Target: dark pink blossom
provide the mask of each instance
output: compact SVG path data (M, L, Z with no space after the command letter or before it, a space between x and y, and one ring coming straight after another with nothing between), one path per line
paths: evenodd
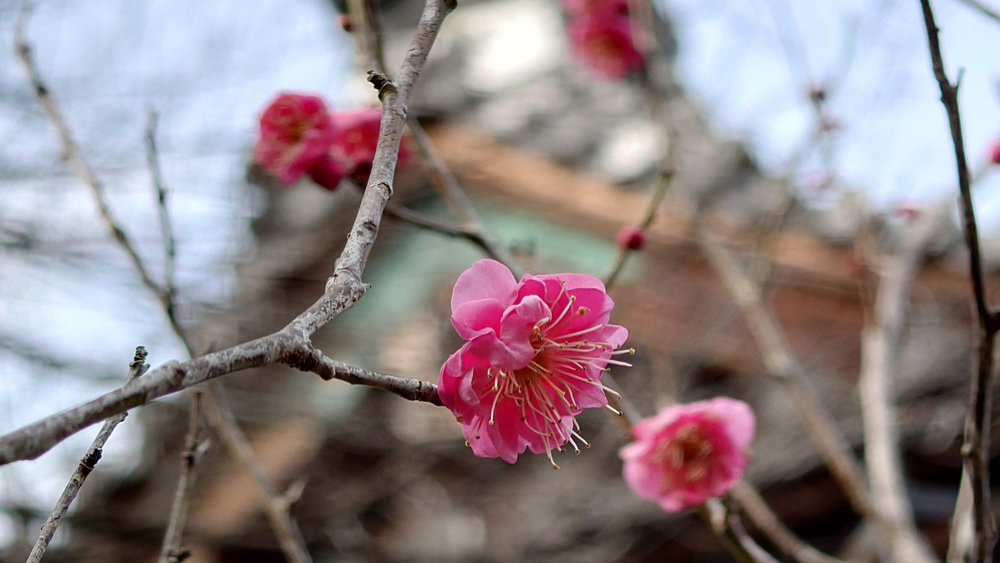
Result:
M644 59L634 44L630 20L627 16L609 15L597 12L573 18L569 24L568 33L572 51L585 65L598 74L606 78L613 79L621 78L643 65Z
M375 107L335 113L337 135L331 150L332 155L347 167L350 176L362 185L367 184L379 138L382 111ZM405 138L400 146L396 167L404 166L411 158L411 152Z
M754 434L756 418L747 403L723 397L711 400L667 407L654 416L641 421L633 427L634 442L622 448L619 453L624 462L623 473L626 483L639 496L657 501L663 510L673 512L701 504L730 490L740 479L747 464L746 449Z
M260 117L260 135L254 148L254 160L284 184L291 185L299 179L325 155L333 143L337 133L322 99L316 96L291 93L281 93L269 104Z
M308 173L311 180L316 184L330 191L336 190L339 186L341 182L347 175L348 171L344 164L327 153L320 158L309 168Z
M608 323L613 304L600 280L584 274L525 275L518 283L505 265L492 260L478 260L456 280L451 302L452 324L466 343L446 361L439 376L439 394L443 404L454 413L473 452L480 457L499 457L512 464L526 448L535 453L545 453L556 468L551 452L569 442L578 452L577 442L588 444L579 436L575 418L585 408L608 406L600 376L608 364L628 365L611 358L626 351L616 349L627 339L627 329Z

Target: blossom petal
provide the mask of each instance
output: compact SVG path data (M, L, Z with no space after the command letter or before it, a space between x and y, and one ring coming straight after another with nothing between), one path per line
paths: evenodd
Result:
M497 261L488 259L483 259L476 262L468 269L460 275L454 286L451 302L451 307L453 314L466 302L484 299L494 299L506 305L511 304L517 285L513 275L507 267Z

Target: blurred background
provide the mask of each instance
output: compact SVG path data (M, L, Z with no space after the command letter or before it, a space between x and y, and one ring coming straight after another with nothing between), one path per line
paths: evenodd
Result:
M918 525L941 554L957 488L973 334L966 260L954 219L954 166L946 119L930 68L918 2L664 0L656 3L658 48L651 63L663 95L652 101L637 80L604 81L571 56L565 33L566 15L555 0L464 1L447 19L411 106L476 205L490 233L535 273L577 271L603 277L615 260L617 228L641 220L672 127L679 168L643 251L634 255L611 293L617 304L611 321L629 328L635 366L612 374L644 416L666 403L729 395L754 405L760 427L748 476L793 530L830 553L877 561L879 552L803 431L785 389L770 377L739 309L696 241L696 225L708 225L742 258L763 256L769 273L764 296L816 392L860 456L864 451L857 399L860 341L877 258L919 239L922 268L914 279L894 375L907 484ZM23 28L41 73L87 159L106 186L111 206L157 279L164 277L164 254L144 140L150 110L158 113L157 141L176 237L178 314L199 352L219 349L278 329L319 296L357 207L358 191L275 186L250 164L259 112L278 91L319 92L336 110L378 104L335 5L318 0L292 2L49 0L36 3ZM471 456L449 411L275 366L225 377L225 397L278 489L300 481L304 493L292 510L315 561L550 561L726 561L729 556L707 527L691 515L667 515L631 494L621 481L617 450L626 440L610 416L590 411L579 418L592 449L560 459L557 473L542 456L523 456L515 466ZM136 345L146 346L152 366L186 355L155 300L99 220L90 192L66 169L58 141L12 51L20 2L0 0L0 432L6 432L121 385ZM441 364L460 344L447 319L451 285L482 252L470 244L386 219L365 277L373 288L357 306L317 335L317 347L338 360L391 374L435 381ZM53 561L142 561L158 554L180 465L189 399L183 393L135 410L120 427L46 557ZM1000 23L956 0L935 5L950 77L960 74L963 123L989 265L995 266L1000 176L987 159L1000 131ZM196 561L283 561L247 475L208 430L186 540ZM21 561L95 430L87 429L37 460L0 467L0 560ZM383 5L389 67L397 66L423 5L401 0ZM397 202L448 221L448 214L415 165L398 172Z

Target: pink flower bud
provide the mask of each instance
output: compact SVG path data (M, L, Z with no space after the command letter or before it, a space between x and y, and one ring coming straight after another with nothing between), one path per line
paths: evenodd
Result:
M335 129L322 99L316 96L290 93L281 93L269 104L260 117L260 133L254 148L254 160L285 185L291 185L304 175L317 161L325 156L336 136Z
M633 250L641 249L644 245L645 241L645 232L641 227L633 225L626 225L621 228L618 233L616 238L619 246L626 249Z
M996 165L1000 165L1000 139L993 144L990 150L989 156L990 162Z
M633 427L634 442L620 449L619 454L623 461L623 475L627 484L638 496L657 501L664 511L673 512L701 504L730 490L741 478L748 462L746 449L754 434L756 419L747 403L723 397L711 400L668 407L655 416L642 420Z
M812 82L808 88L809 99L815 103L821 103L825 101L826 95L826 89L822 82Z
M340 23L341 27L345 32L349 33L353 32L354 28L353 20L350 14L340 14Z
M588 407L607 407L608 401L600 378L608 364L629 365L612 358L629 350L618 350L628 336L626 328L608 323L613 304L600 280L584 274L525 275L518 283L508 268L499 262L484 259L475 263L456 280L451 301L452 324L466 343L444 363L440 373L438 390L442 403L454 413L474 454L481 457L499 457L512 464L525 449L546 454L557 469L551 452L569 442L579 453L578 443L589 445L578 433L574 417Z

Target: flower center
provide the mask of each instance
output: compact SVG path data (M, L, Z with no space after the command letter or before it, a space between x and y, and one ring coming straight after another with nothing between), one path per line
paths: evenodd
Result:
M493 400L489 422L493 426L499 400L511 401L520 413L520 420L530 432L540 436L553 467L559 469L552 458L551 449L565 450L559 446L569 442L578 455L580 451L576 439L586 447L590 444L579 435L579 426L574 417L581 411L576 395L582 390L591 388L602 394L606 391L618 394L604 386L594 374L607 369L607 364L631 365L609 357L623 353L634 353L634 350L617 350L610 343L588 339L589 335L603 328L605 324L599 323L584 329L564 333L573 316L584 317L590 310L575 305L576 296L569 296L564 307L558 316L541 320L534 325L530 339L535 353L528 365L515 371L490 367L486 374L492 381ZM617 414L621 413L609 406Z
M714 447L710 440L706 437L703 430L698 424L689 423L678 428L670 438L662 441L652 455L651 461L656 465L663 467L663 488L670 488L676 485L678 481L690 483L700 480L708 474L710 459L714 451Z

